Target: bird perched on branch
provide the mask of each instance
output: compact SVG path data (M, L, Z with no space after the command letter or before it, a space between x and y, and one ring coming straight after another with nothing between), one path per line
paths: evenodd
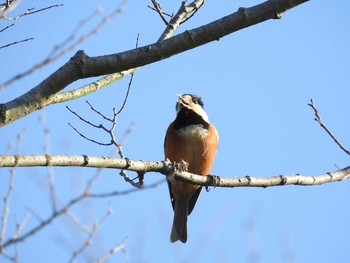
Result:
M166 132L164 146L165 158L173 162L185 164L185 170L192 173L205 176L209 174L213 163L218 144L218 134L215 127L210 123L207 115L203 107L203 102L199 96L192 94L185 94L183 95L178 95L178 99L176 105L176 118L169 126ZM187 241L187 216L192 212L202 188L201 186L179 181L175 179L173 175L169 175L167 178L171 201L174 212L173 224L170 238L171 242L175 242L179 240L184 243Z

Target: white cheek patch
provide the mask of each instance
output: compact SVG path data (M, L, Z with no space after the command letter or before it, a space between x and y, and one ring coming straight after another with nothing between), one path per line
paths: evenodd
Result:
M180 111L182 107L186 108L190 110L191 110L197 114L202 117L202 118L205 122L209 123L209 119L207 113L206 113L201 105L197 104L192 101L192 97L189 95L183 95L185 96L178 95L179 99L177 103L177 108L176 106L177 113L177 115Z
M197 104L192 104L194 105L191 105L194 112L201 116L205 122L206 121L208 123L209 123L209 119L208 116L204 110L201 106Z

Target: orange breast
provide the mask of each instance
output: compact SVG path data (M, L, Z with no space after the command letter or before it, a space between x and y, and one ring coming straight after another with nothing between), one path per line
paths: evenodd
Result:
M201 175L209 175L213 163L218 144L218 134L214 126L210 124L208 130L192 130L191 128L187 128L181 132L174 130L172 122L168 128L166 135L165 146L165 158L167 158L173 162L179 162L184 161L189 164L188 170L189 172Z

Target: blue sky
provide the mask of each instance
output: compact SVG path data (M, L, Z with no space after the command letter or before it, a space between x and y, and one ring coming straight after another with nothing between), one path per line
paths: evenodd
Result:
M349 1L339 0L336 5L331 1L311 1L289 11L279 20L271 20L237 32L220 40L139 69L135 75L129 99L123 112L119 117L116 135L119 139L133 121L136 125L124 144L124 154L131 159L162 160L165 129L175 116L176 95L182 93L196 93L202 96L211 122L216 126L220 136L219 147L212 172L223 177L287 175L291 174L316 175L348 166L349 158L314 121L313 111L307 105L312 97L324 121L345 146L350 147L350 124L348 120L350 90ZM266 188L237 188L233 189L211 188L209 192L203 191L194 211L189 218L189 241L185 244L170 244L169 237L173 214L166 184L128 195L102 199L90 199L73 208L72 212L88 225L104 216L109 206L115 211L101 226L90 249L75 262L82 262L99 256L128 237L126 244L129 262L228 262L348 262L350 257L348 250L350 235L348 205L350 182L345 181L313 187L292 186ZM68 125L68 121L91 137L108 140L106 135L83 124L67 110L67 105L89 119L101 122L84 101L89 100L97 109L111 116L113 107L120 107L130 79L126 78L96 93L75 101L50 106L0 129L0 149L4 154L9 144L16 145L16 135L25 129L22 150L22 154L43 154L44 135L38 118L44 114L50 134L50 150L52 154L109 155L112 149L96 145L81 138ZM44 5L64 3L64 7L49 10L17 20L14 27L2 33L0 45L28 37L35 37L32 41L0 50L2 59L0 82L30 67L47 56L53 46L65 39L78 22L100 6L105 11L84 27L85 32L118 5L118 1L66 1L58 2L49 0ZM147 8L149 1L130 0L123 13L116 17L97 34L79 47L91 56L115 53L133 48L138 34L140 46L155 42L165 28L158 16ZM86 236L65 217L18 246L20 262L68 262L71 253L81 245ZM48 193L46 168L18 168L11 203L9 233L13 233L13 219L23 218L29 209L34 212L24 230L29 229L38 223L38 218L45 218L51 213ZM95 169L73 168L55 168L55 186L61 205L78 194L87 180L95 173ZM205 5L192 19L181 26L177 33L205 24L235 11L241 6L249 7L261 1L207 1ZM74 51L56 62L0 91L0 103L9 101L32 88L65 63ZM105 170L92 190L98 193L131 188L120 178L118 171ZM10 169L0 169L0 197L5 197ZM152 173L145 176L145 185L164 179L163 175ZM23 1L15 12L34 6L39 8L37 1ZM176 11L180 1L162 4L165 10ZM74 89L94 79L85 79L72 84L67 89ZM110 262L124 262L124 253L118 252ZM1 28L9 24L1 21Z

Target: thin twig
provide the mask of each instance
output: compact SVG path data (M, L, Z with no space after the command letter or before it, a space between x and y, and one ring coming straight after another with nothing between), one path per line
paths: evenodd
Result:
M13 24L11 24L0 30L0 33L4 32L4 31L13 26L14 26L14 22Z
M95 128L103 129L105 131L111 136L115 136L112 134L111 135L110 129L108 129L102 124L97 125L87 120L79 115L79 114L72 110L67 106L66 107L67 109L76 116L82 121ZM80 136L89 141L99 145L105 146L109 146L114 144L113 137L112 140L110 142L106 143L100 142L88 137L82 133L70 123L67 124L72 127ZM95 112L102 116L104 116L103 114L93 108L92 108ZM105 119L113 122L112 126L113 128L114 122L114 121L104 117Z
M124 251L125 254L127 254L125 247L126 242L128 238L129 237L125 237L123 241L119 244L110 250L105 254L100 257L100 258L93 262L96 263L102 263L106 261L106 260L112 256L117 252L121 250Z
M31 212L27 212L27 213L24 217L21 222L16 223L16 230L13 236L13 239L17 239L17 238L20 234L26 224L30 218L32 214Z
M94 124L81 116L79 114L72 110L67 106L66 108L77 117L82 121L91 126L95 128L102 128L101 125L98 125ZM89 105L93 111L103 117L105 120L112 121L112 120L106 117L100 112L93 108L89 102L87 101L86 100L87 105L88 103Z
M112 142L107 143L103 143L95 140L86 136L82 133L70 123L67 124L72 128L82 137L87 140L96 144L98 144L104 146L109 146L113 144Z
M132 83L134 76L134 72L132 72L131 75L128 85L127 92L124 98L123 104L122 105L119 110L116 114L119 115L121 113L125 106L128 99L132 84ZM138 33L136 40L136 48L138 48L139 35Z
M134 75L134 73L132 73L130 79L128 86L127 92L126 94L122 105L117 113L118 116L121 113L125 106L129 95L133 79Z
M29 69L17 74L6 81L0 85L0 90L18 80L28 75L32 74L32 73L57 60L65 55L69 52L76 49L84 42L91 37L98 33L112 18L118 14L123 12L126 4L127 4L128 0L123 0L121 4L117 8L116 10L102 18L100 22L93 28L87 33L82 35L75 41L65 48L62 46L68 42L64 41L58 47L61 46L61 50L55 55L49 56ZM76 38L76 34L80 28L82 24L83 24L87 21L85 20L89 20L95 15L93 14L79 22L77 26L73 31L71 35L66 40L72 40ZM50 52L52 55L57 49L57 44L53 51ZM99 10L95 11L99 13Z
M80 221L79 219L70 212L70 210L67 210L65 213L65 214L73 223L77 225L80 229L88 234L91 232L91 229L85 225L81 222Z
M53 167L48 166L48 169L47 174L48 178L49 190L49 194L51 205L52 211L56 213L57 207L57 203L56 199L55 186L54 184L55 180L54 171ZM48 155L50 154L50 135L48 127L46 125L45 112L44 110L40 117L40 123L44 133L44 153Z
M101 89L109 85L114 82L119 80L127 75L135 72L139 68L135 68L127 70L108 75L91 83L77 89L71 91L65 92L61 92L53 95L47 103L47 105L66 101L76 99ZM171 36L181 23L173 23L175 15L170 15L171 19L172 26L166 29L166 30L157 41L161 41L171 37ZM177 16L184 17L183 12L187 10L180 9L176 15ZM198 0L191 3L191 7L195 3L197 4ZM200 5L200 1L198 5Z
M0 252L3 250L4 246L4 239L6 234L8 219L10 208L9 210L10 205L10 201L12 196L12 194L14 187L14 180L16 168L14 166L10 171L10 176L9 180L8 189L6 196L4 199L4 209L2 218L1 223L0 242Z
M99 111L94 108L92 104L88 101L86 99L86 103L90 106L91 110L98 114L100 116L104 119L110 122L113 122L113 119L106 117L106 115L105 115Z
M7 17L3 16L4 19L9 20L16 20L24 16L33 14L49 9L57 7L61 7L64 5L62 4L57 4L55 5L54 5L46 7L33 11L35 8L36 7L30 8L28 8L24 13L19 15L15 17Z
M54 57L56 53L58 53L66 48L64 47L66 46L78 36L79 32L84 26L86 24L90 21L91 21L102 11L98 8L96 8L93 13L84 18L80 21L78 23L71 33L67 38L60 43L54 46L47 56L45 60L44 58L44 61L49 61L51 57Z
M151 0L151 1L153 5L153 7L149 6L148 7L153 10L157 12L162 20L165 24L166 25L168 25L168 21L165 19L164 15L166 15L170 16L169 14L165 14L162 10L161 5L155 0Z
M4 241L6 233L9 214L10 208L10 203L14 187L14 180L16 172L17 162L16 162L14 167L10 170L10 175L8 189L7 193L4 199L4 210L3 215L1 220L0 241L0 252L3 251L4 247ZM22 131L22 132L17 135L17 151L18 155L21 155L22 149L21 151L23 137L25 130Z
M1 46L0 45L0 49L1 49L14 45L25 42L35 39L33 38L29 38L25 39L17 41Z
M317 121L320 125L328 134L334 141L346 154L350 155L350 151L340 143L340 142L327 127L323 122L314 103L313 99L310 99L310 103L308 104L314 111L315 117L315 121Z
M180 22L180 24L184 23L193 17L202 6L204 5L205 1L206 0L200 1L199 1L199 3L198 5L196 1L195 1L191 3L191 4L187 6L189 7L193 7L193 9L184 20Z
M99 128L102 129L109 134L110 138L110 142L106 143L99 142L94 139L88 137L76 129L72 124L68 123L80 136L86 139L91 142L95 143L99 145L106 146L114 145L118 149L118 153L121 158L125 158L125 160L129 160L124 156L122 149L123 145L116 140L114 132L117 124L117 119L119 115L123 110L125 106L129 96L134 74L131 74L131 77L128 86L127 92L124 98L123 103L118 112L113 107L113 118L109 118L105 115L93 107L92 104L87 101L91 109L105 120L111 123L111 127L108 129L102 124L96 125L82 117L77 113L66 106L69 111L79 118L79 119L95 128ZM123 177L125 181L129 183L133 186L138 188L143 185L143 174L138 172L138 176L134 179L130 178L124 169L121 169L119 174ZM133 182L138 178L139 179L137 183ZM130 133L130 129L126 132ZM137 43L138 45L138 38Z
M116 196L121 195L126 195L130 193L132 193L136 190L135 188L131 188L131 189L123 191L114 191L103 193L91 193L89 194L89 198L103 198ZM143 186L142 189L148 189L155 188L159 186L164 183L167 180L163 179L148 185Z
M110 122L112 122L112 128L110 129L107 128L102 124L97 125L91 122L84 118L74 111L67 106L66 107L69 111L79 118L82 121L91 126L95 128L102 129L108 133L111 137L111 141L107 143L100 142L88 137L82 133L70 123L68 123L80 136L89 141L99 145L105 146L109 146L117 143L115 142L113 133L111 133L111 131L115 125L116 121L116 114L114 114L114 118L112 119L111 119L107 117L99 111L98 111L87 101L86 101L93 111L99 115L104 119ZM112 110L115 112L115 109Z
M110 209L108 209L108 211L106 213L99 222L94 222L91 228L92 229L87 229L88 236L80 248L73 252L69 262L73 262L86 248L92 244L92 240L96 232L105 220L112 214L112 210ZM79 225L82 225L81 222L77 221L76 217L73 221Z

